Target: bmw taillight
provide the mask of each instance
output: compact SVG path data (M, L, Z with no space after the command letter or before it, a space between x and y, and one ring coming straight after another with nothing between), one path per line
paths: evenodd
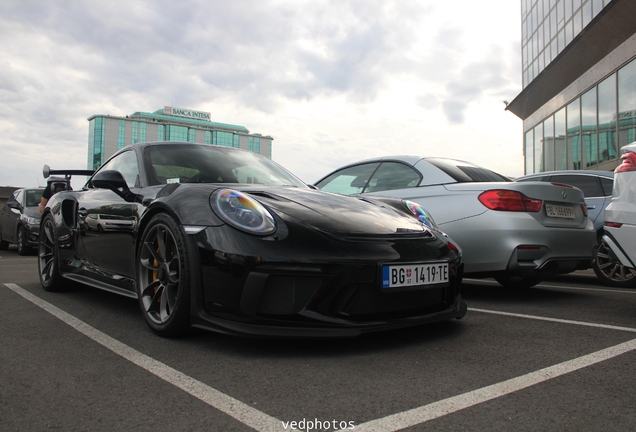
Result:
M492 210L502 211L523 212L539 212L542 207L543 201L538 199L531 198L519 192L510 190L488 190L479 195L478 199L483 205Z
M615 173L625 172L636 171L636 153L630 152L626 152L621 157L622 163L615 169Z
M605 221L604 224L604 226L614 228L621 228L623 224L621 223Z

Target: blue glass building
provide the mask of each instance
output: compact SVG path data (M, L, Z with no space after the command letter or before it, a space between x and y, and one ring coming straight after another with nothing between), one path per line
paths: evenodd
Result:
M587 169L612 170L619 164L619 148L636 140L636 18L636 0L521 0L523 90L506 108L523 120L525 174L564 169Z
M272 158L272 137L250 132L243 126L212 122L210 118L210 113L174 107L165 107L152 113L144 112L138 112L122 117L107 115L94 115L88 118L89 124L89 130L87 164L87 169L95 169L99 167L118 150L125 146L141 142L166 141L179 141L220 145L245 149Z

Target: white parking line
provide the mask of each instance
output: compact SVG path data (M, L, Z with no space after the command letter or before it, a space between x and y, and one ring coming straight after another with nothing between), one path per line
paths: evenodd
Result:
M492 385L449 398L407 411L364 423L356 426L355 432L383 432L396 431L432 420L520 390L615 357L630 351L636 350L636 338L627 342L587 355Z
M522 314L498 311L475 308L469 307L470 312L471 311L515 317L529 319L569 324L615 330L632 332L636 332L636 328L609 325L585 322L553 318Z
M66 312L32 294L15 284L7 283L5 286L34 304L48 312L86 336L129 361L215 408L234 418L242 423L259 431L279 431L283 428L281 421L256 409L174 369L124 344L96 329Z
M254 408L176 370L114 339L64 311L32 294L15 284L3 284L27 300L48 312L86 336L129 361L248 426L260 431L281 431L283 427L281 421ZM385 432L396 431L442 417L479 404L498 398L618 356L636 350L636 338L620 344L514 378L413 409L356 425L355 432ZM606 325L479 309L470 308L471 311L561 323L588 326L621 331L636 332L635 328Z
M636 338L632 340L571 360L495 384L406 411L357 425L355 432L389 432L396 431L423 423L506 395L612 358L631 351L636 350ZM535 316L473 308L469 307L469 311L487 313L529 319L593 327L630 332L636 332L636 328L623 327L600 324Z

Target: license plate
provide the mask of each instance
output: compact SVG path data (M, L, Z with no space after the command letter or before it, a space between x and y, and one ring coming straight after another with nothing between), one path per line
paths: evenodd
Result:
M573 206L569 206L546 204L546 212L548 217L574 219L575 217L575 211Z
M434 263L411 264L403 265L386 265L382 266L382 288L408 287L411 286L440 284L449 282L449 264L446 262L438 262Z

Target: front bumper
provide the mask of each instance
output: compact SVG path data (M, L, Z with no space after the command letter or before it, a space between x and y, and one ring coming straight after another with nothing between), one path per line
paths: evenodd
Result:
M27 234L27 242L28 246L33 247L37 247L39 243L39 237L40 225L38 224L29 224L28 223L26 232Z
M422 251L412 247L401 247L394 242L381 242L370 244L364 249L354 242L332 242L324 237L320 245L316 241L290 247L270 242L268 251L253 255L262 240L246 237L246 243L234 242L224 245L219 231L228 227L207 228L196 236L198 262L196 276L201 290L193 295L192 312L192 326L229 334L271 337L352 337L363 333L400 328L463 317L467 308L460 294L462 270L461 259L445 245L440 248L443 254L434 259L449 261L449 283L393 292L382 292L380 280L380 262L409 262L423 260Z

